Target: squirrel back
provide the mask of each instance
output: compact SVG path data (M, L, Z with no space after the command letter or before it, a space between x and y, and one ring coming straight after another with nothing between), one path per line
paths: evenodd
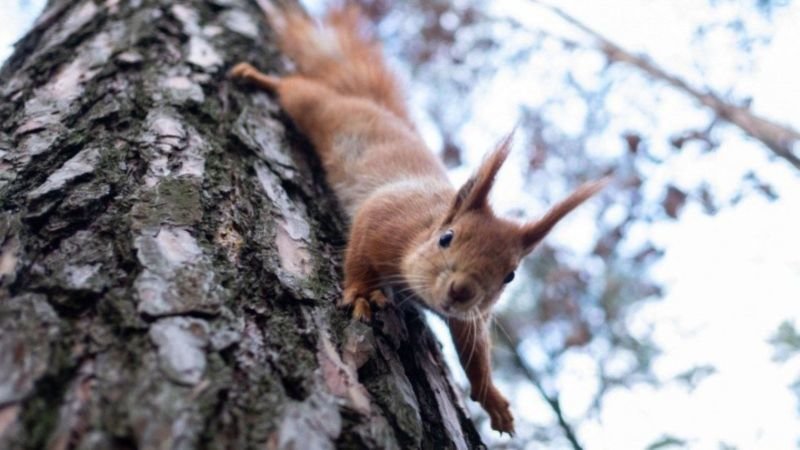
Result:
M276 7L264 2L262 6L276 35L279 46L296 67L291 74L280 77L261 73L249 64L241 63L231 70L233 76L248 80L277 94L284 111L291 117L295 125L308 136L324 167L327 180L352 221L365 201L378 193L391 194L398 191L419 190L429 193L443 192L445 196L454 194L441 161L425 146L409 118L399 83L386 65L379 44L368 38L365 23L358 8L352 5L331 9L320 24L295 7Z
M297 8L278 9L263 1L268 20L276 34L280 50L293 61L296 67L296 73L317 81L343 95L365 98L374 102L393 113L413 127L407 111L400 83L386 65L380 44L370 37L368 26L359 9L353 5L329 9L321 23L315 20Z

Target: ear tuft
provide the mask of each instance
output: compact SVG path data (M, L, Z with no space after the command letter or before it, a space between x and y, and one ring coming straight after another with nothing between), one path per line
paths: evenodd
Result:
M488 207L488 195L494 183L496 176L509 154L515 130L511 130L513 131L504 137L492 152L488 154L475 174L466 181L457 192L456 197L445 221L446 224L451 221L457 215L469 210L477 210Z
M522 245L526 252L531 251L552 229L561 219L591 197L604 188L609 184L612 178L608 176L601 179L585 183L580 186L570 195L565 199L555 205L540 219L524 225L522 229Z

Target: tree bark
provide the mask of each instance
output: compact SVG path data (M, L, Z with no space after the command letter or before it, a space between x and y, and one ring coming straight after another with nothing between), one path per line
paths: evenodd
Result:
M337 310L344 224L308 145L289 125L270 96L232 86L225 78L226 69L239 60L254 61L259 67L280 71L281 63L257 8L244 0L52 1L0 73L0 448L259 448L280 449L373 448L474 448L482 445L446 369L437 343L417 308L378 311L371 325L352 322L347 312Z

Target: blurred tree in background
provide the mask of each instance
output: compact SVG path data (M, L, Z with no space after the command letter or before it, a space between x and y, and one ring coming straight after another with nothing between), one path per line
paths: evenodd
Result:
M409 73L409 88L432 130L446 164L457 171L468 159L466 148L472 146L470 130L483 125L478 112L498 94L497 83L516 92L506 93L509 129L517 119L523 142L514 151L524 153L523 186L534 214L580 182L613 172L617 181L595 204L591 244L569 246L549 240L523 264L524 277L511 289L510 298L496 313L494 368L509 384L527 381L516 392L528 392L531 384L552 412L550 422L518 420L519 440L494 442L512 449L533 441L559 447L583 448L575 431L581 422L597 414L607 391L639 383L665 383L653 375L651 364L660 351L651 338L652 326L632 326L631 314L644 303L660 299L664 287L650 277L649 269L665 253L641 231L656 221L678 220L684 207L693 201L710 216L753 193L774 201L780 193L753 169L742 174L733 193L717 193L707 178L690 185L652 173L683 155L715 153L730 135L745 135L761 144L752 148L766 152L778 163L800 168L800 132L750 111L751 97L735 85L736 74L753 70L752 51L769 44L771 20L789 2L756 0L749 3L715 0L709 3L719 13L696 28L691 40L701 56L707 41L722 38L732 43L735 62L721 69L698 57L694 74L671 73L652 58L624 48L561 9L535 0L500 6L495 2L450 0L395 2L384 0L361 0L362 7L378 26L378 32L388 51ZM561 402L563 379L576 366L596 379L586 380L593 394L582 410L565 411ZM671 125L646 107L678 91L697 112L691 119ZM689 366L672 381L691 389L716 370L712 365ZM554 32L507 11L528 11L556 16L567 32ZM774 343L798 350L797 334L788 322L776 335ZM650 448L663 448L687 444L679 437L665 435ZM641 120L617 120L621 114L641 116ZM620 99L633 93L638 97L620 106ZM782 350L780 358L789 358L789 350ZM717 76L726 71L732 78Z

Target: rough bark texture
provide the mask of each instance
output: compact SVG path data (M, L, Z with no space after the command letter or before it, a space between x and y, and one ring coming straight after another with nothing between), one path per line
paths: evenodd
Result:
M291 130L270 96L231 86L223 74L235 62L247 59L266 69L280 70L279 60L256 5L239 0L53 1L0 73L0 439L0 448L412 448L470 448L482 445L451 382L436 342L417 309L379 311L371 326L352 322L346 312L338 311L343 222L306 143Z

